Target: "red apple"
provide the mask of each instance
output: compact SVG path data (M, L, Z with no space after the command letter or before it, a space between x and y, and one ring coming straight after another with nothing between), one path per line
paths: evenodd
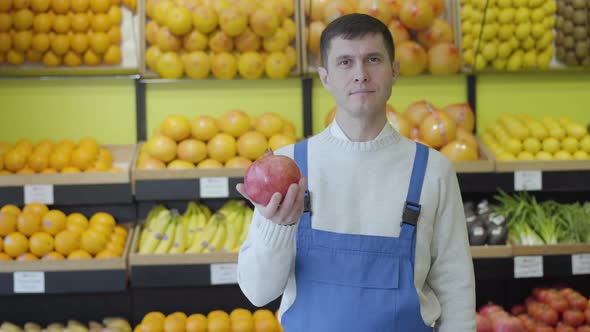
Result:
M277 192L280 193L283 200L291 184L298 183L301 177L301 173L297 164L291 159L285 156L273 155L267 152L264 157L254 162L246 171L244 182L246 193L253 202L266 206L269 202L273 194Z

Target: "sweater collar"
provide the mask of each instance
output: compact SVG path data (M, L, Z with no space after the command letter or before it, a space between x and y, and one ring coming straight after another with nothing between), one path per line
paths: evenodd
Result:
M340 127L337 122L335 118L331 124L329 130L330 130L330 134L336 138L347 141L347 142L351 142L351 141L348 137L343 131L341 127ZM380 139L386 136L391 134L393 130L392 129L388 122L387 121L384 127L377 137L370 141L369 142L375 141Z

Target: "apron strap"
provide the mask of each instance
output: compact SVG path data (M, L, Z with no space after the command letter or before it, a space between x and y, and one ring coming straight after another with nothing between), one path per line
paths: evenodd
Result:
M416 227L421 210L420 199L428 158L429 151L427 147L416 142L416 152L410 182L409 188L406 200L402 217L402 224L408 224Z
M300 169L302 175L307 178L308 176L308 141L307 139L295 144L294 149L294 159ZM303 215L300 221L300 228L311 228L311 222L310 218L311 214L311 201L310 194L308 190L306 190L304 198L304 210Z

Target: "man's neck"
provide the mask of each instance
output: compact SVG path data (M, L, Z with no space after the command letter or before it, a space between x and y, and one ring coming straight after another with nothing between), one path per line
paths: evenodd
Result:
M385 114L384 113L372 118L350 118L343 114L343 116L336 116L336 122L346 136L353 142L364 142L374 140L382 131L387 121Z

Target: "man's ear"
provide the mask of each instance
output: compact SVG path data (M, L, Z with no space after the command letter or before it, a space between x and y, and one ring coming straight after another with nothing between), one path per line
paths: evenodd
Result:
M329 90L328 73L327 69L325 67L319 66L318 69L318 73L321 81L324 87Z
M399 76L400 72L400 62L398 61L394 61L392 64L392 72L393 82L395 83L397 80Z

